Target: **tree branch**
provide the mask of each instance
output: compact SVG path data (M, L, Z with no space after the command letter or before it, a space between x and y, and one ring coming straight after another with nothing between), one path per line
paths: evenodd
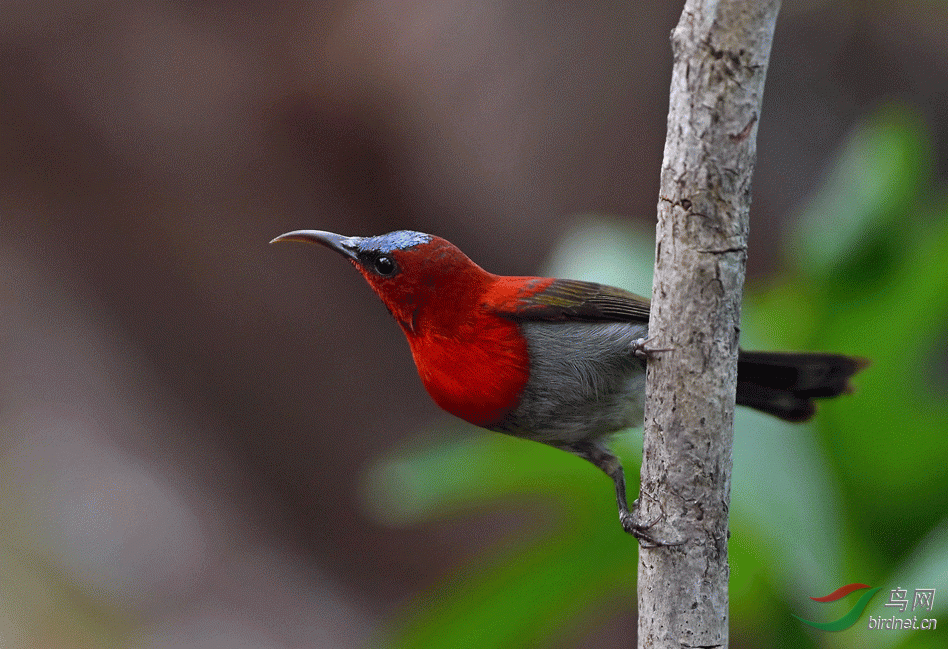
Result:
M639 647L725 647L728 642L728 518L740 311L745 267L752 175L765 77L780 0L687 0L679 23L672 35L674 57L667 136L662 169L650 328L654 346L674 348L649 361L648 370L639 521L655 521L649 536L674 545L639 549Z

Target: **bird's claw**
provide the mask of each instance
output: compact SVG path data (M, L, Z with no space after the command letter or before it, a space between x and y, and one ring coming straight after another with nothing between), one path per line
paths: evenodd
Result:
M632 341L631 345L632 353L639 358L643 360L649 360L655 357L658 353L663 352L673 351L673 348L654 348L647 346L654 340L650 337L648 338L638 338Z
M651 533L651 529L662 517L661 513L648 523L639 523L635 514L627 512L620 514L620 521L624 530L625 531L638 539L640 547L645 548L670 547L682 545L684 541L669 542L657 538Z

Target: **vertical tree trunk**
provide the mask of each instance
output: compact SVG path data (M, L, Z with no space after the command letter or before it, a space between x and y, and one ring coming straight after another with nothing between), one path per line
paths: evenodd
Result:
M640 647L723 647L728 645L728 517L740 310L746 258L751 182L765 77L780 0L687 0L679 23L672 35L674 57L668 125L659 196L655 276L649 329L653 347L673 349L649 360L639 518L641 522L657 520L649 532L655 539L675 545L641 548L638 576Z

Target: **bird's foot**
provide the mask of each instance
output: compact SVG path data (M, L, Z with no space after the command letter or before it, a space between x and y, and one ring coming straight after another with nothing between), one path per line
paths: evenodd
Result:
M658 539L652 532L652 528L662 519L661 513L648 523L640 523L637 516L638 508L638 501L633 502L633 512L620 512L620 521L624 530L639 540L640 547L645 548L669 547L683 545L685 541L669 541Z
M649 343L653 342L653 338L649 337L650 338L638 338L632 341L631 345L632 353L639 358L643 360L649 360L655 357L658 353L663 352L673 351L673 348L654 348L649 346Z

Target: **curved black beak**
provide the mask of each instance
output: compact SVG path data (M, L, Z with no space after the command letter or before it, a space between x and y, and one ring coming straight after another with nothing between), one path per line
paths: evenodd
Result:
M339 253L348 258L355 260L357 259L359 237L347 237L326 231L314 230L298 230L283 234L273 239L270 243L289 241L317 244L324 246Z

